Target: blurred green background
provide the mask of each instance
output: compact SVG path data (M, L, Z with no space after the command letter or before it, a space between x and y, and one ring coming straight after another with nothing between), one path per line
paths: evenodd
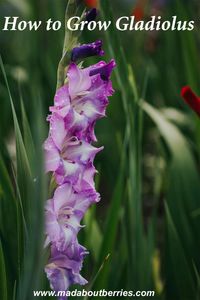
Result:
M176 14L180 20L195 20L195 30L191 32L164 31L154 32L119 32L113 27L105 33L83 31L78 42L91 42L99 38L103 39L106 52L105 60L114 58L118 64L113 76L114 95L111 99L106 119L99 121L96 130L99 145L105 145L104 151L97 156L95 164L99 172L95 182L103 200L96 206L90 209L83 222L88 226L79 233L79 239L89 249L90 254L86 259L82 273L89 281L88 289L122 290L156 290L155 299L176 300L200 300L200 180L199 176L200 158L200 122L197 116L187 108L180 96L181 87L188 84L200 94L200 62L199 58L200 40L200 5L198 1L171 0L102 0L100 1L82 1L82 7L96 3L101 6L99 18L108 20L117 18L123 15L134 15L147 21L151 15L161 15L165 20ZM48 197L46 179L43 173L42 143L47 135L47 125L45 120L55 92L57 67L61 56L64 36L64 29L55 32L42 30L35 32L24 31L8 32L0 31L0 53L2 58L0 80L1 113L0 118L0 299L5 300L33 300L33 290L50 289L43 273L43 265L48 254L43 252L43 203ZM0 0L0 23L2 27L4 16L18 16L25 20L59 20L63 22L67 0ZM96 62L98 58L85 60L84 65ZM5 73L8 80L8 86L5 81Z

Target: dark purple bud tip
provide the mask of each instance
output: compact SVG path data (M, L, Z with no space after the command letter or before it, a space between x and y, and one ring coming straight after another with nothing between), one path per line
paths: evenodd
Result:
M72 50L71 59L74 63L75 62L82 59L92 56L97 56L95 55L102 56L104 55L104 51L102 49L102 42L101 40L97 40L96 42L88 44L85 44L78 47L76 47Z
M96 68L90 71L90 76L97 75L95 74L100 74L102 80L107 81L110 79L111 74L114 67L116 67L116 64L114 59L112 59L109 63L104 65L101 67Z
M90 9L90 10L86 12L86 18L85 16L86 21L90 22L95 20L98 14L98 10L95 8L94 8Z

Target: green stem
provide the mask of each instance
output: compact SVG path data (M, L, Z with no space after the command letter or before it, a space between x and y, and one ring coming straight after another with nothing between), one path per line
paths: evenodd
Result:
M72 16L78 15L78 11L77 2L76 0L69 0L68 3L65 14L65 35L63 49L62 57L60 61L58 66L57 77L57 88L55 89L59 89L62 85L63 86L65 80L65 76L66 72L71 60L71 51L78 43L78 39L80 34L79 30L76 34L74 32L70 32L67 27L67 20ZM84 15L85 10L84 10L81 15L80 19L78 23L79 23L85 19L85 13Z

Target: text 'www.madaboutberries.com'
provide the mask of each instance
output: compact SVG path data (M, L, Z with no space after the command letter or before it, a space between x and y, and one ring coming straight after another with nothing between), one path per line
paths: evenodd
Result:
M40 291L33 291L34 298L35 297L53 297L51 296L58 297L66 297L64 296L71 297L136 297L154 297L155 295L155 291L135 291L135 292L130 290L128 291L121 289L123 290L113 291L108 291L104 289L102 289L97 291L77 290L77 289L73 291Z

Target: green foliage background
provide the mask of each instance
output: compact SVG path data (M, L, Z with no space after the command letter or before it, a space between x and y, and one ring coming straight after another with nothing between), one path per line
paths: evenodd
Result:
M89 280L88 289L129 290L156 290L155 299L176 300L200 300L200 180L199 175L200 121L185 105L179 96L182 85L189 84L200 94L199 33L200 28L190 32L161 32L157 33L139 32L117 32L113 26L106 33L92 32L83 32L79 38L83 43L103 38L107 61L113 57L118 64L113 77L113 85L116 91L110 102L106 119L98 122L97 129L98 143L106 148L98 156L95 163L99 171L96 182L103 199L98 205L90 209L83 222L88 226L79 234L80 241L89 249L90 253L86 260L82 274ZM61 55L64 35L64 29L57 32L41 30L35 32L0 32L1 69L0 80L1 113L0 120L0 300L33 300L33 290L48 290L49 286L43 273L43 266L48 255L43 248L43 218L44 202L48 197L47 184L43 169L42 143L47 135L47 125L45 121L48 110L48 106L52 105L56 84L56 70ZM22 19L45 20L49 18L63 21L67 1L61 0L9 0L0 0L0 18L9 15L19 15ZM198 28L200 6L198 1L168 0L160 13L167 19L176 14L180 20L195 19ZM109 20L124 15L129 15L136 1L101 0L101 19ZM152 12L154 1L147 1L145 12L147 16ZM87 59L85 65L95 62L98 59Z

